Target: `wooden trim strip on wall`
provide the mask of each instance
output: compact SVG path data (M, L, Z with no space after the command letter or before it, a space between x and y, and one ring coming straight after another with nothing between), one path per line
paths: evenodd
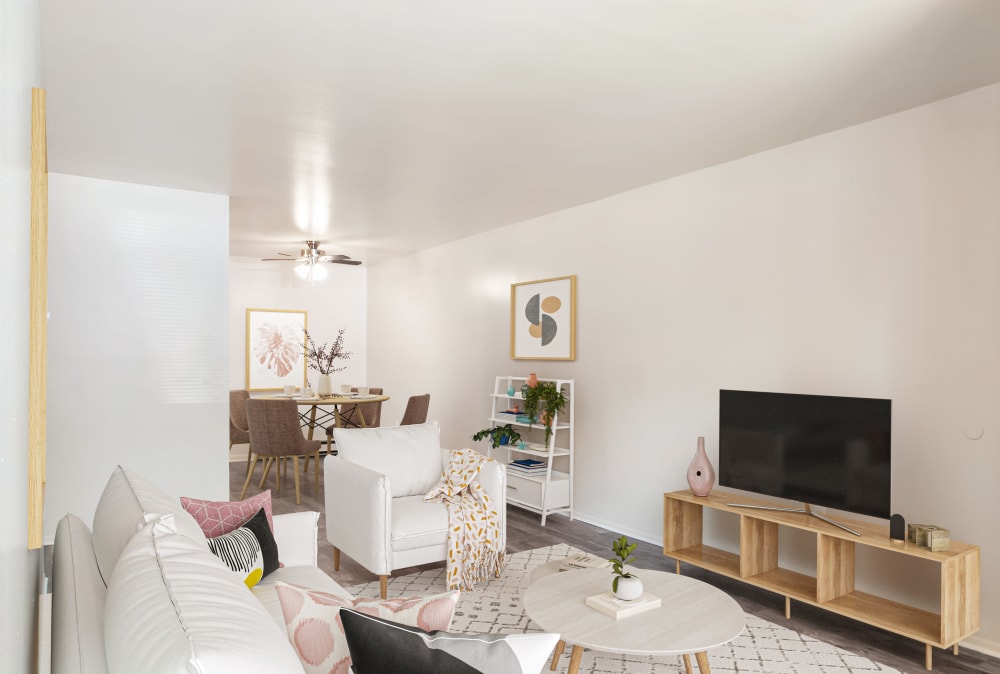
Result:
M46 469L46 368L47 334L47 238L48 192L45 90L33 87L32 93L30 182L30 307L28 409L28 549L42 548L44 510L44 493Z

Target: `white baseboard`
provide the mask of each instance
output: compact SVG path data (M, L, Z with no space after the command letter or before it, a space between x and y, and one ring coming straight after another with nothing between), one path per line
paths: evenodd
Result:
M959 643L960 651L966 649L974 651L988 656L1000 658L1000 644L996 641L978 635L974 635Z

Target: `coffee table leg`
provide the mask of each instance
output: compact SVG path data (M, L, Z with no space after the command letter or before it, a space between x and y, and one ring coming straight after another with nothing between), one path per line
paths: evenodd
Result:
M685 667L686 674L693 674L691 662L689 654L683 654L683 659Z
M710 668L707 656L707 652L702 651L695 654L698 663L700 674L710 674Z
M581 646L573 645L569 665L567 672L569 674L577 674L578 672L584 649Z
M565 641L560 639L557 643L554 651L550 667L550 671L555 671L557 667L558 661L562 654L565 648Z

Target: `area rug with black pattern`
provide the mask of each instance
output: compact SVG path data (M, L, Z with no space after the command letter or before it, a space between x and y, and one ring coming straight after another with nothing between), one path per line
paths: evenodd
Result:
M708 651L712 674L834 674L877 673L900 674L897 670L851 652L747 613L745 630L734 641ZM521 596L528 583L531 570L548 562L563 558L580 551L570 546L561 544L508 555L508 565L501 577L481 584L475 591L461 593L450 631L470 633L511 633L539 631L526 615L521 604ZM680 656L656 657L612 654L586 650L579 671L588 674L672 674L686 671ZM445 569L441 568L390 578L388 593L390 597L434 594L445 591ZM378 597L380 584L373 582L346 588L357 597ZM565 672L570 658L563 656L556 671Z

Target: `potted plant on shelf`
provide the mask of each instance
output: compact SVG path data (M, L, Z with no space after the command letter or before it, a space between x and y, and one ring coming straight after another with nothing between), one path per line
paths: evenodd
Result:
M343 370L348 366L337 367L333 364L339 359L346 360L353 354L344 348L344 333L347 328L342 328L333 342L322 345L318 347L307 329L303 329L304 337L302 347L306 362L309 368L320 372L317 388L317 394L321 396L327 396L333 393L330 377L331 373Z
M630 544L624 535L612 543L612 549L616 556L609 560L612 564L612 572L614 577L612 583L612 591L618 598L628 601L639 598L643 593L643 586L640 579L625 569L625 565L636 560L631 556L638 544Z
M502 445L513 444L517 443L521 438L520 434L509 423L502 426L495 426L486 428L479 431L472 436L473 441L477 441L489 438L492 448L497 448Z
M540 381L535 387L522 388L525 404L525 412L529 420L529 428L535 421L540 419L545 428L545 443L548 444L552 433L552 424L557 414L563 410L568 403L568 399L561 389L553 382Z

